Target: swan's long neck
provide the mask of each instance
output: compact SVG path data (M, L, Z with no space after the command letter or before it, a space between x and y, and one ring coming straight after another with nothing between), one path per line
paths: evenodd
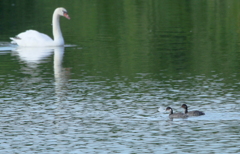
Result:
M53 35L54 41L56 44L57 45L62 46L60 45L64 45L64 41L61 30L59 22L60 16L58 14L56 10L55 9L52 20L53 31Z

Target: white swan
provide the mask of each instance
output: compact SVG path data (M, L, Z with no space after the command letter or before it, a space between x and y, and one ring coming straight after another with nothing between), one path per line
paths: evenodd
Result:
M47 35L34 30L28 30L17 35L16 37L10 38L13 41L10 43L14 43L20 46L31 47L38 47L57 46L62 46L64 45L64 41L60 27L59 21L59 17L62 16L67 17L65 18L70 19L66 9L61 7L60 8L56 8L53 14L52 20L53 32L53 37L54 39L51 38Z

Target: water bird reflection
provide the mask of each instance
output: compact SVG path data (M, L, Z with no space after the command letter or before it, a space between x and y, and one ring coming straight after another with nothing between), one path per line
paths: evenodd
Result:
M20 61L21 61L27 64L27 66L22 65L21 67L22 73L29 74L33 76L37 76L38 80L42 80L42 72L43 72L39 67L38 69L39 64L46 62L46 59L52 55L54 53L53 63L55 84L55 92L57 96L57 98L61 98L64 96L63 93L65 85L69 77L70 71L70 69L66 68L62 68L62 62L64 54L64 47L41 47L37 48L25 47L19 47L13 50L13 54L19 57ZM36 78L30 78L33 79L36 83ZM40 82L42 81L37 81Z
M53 48L43 47L39 48L23 47L19 47L17 48L13 50L12 50L14 55L19 56L20 60L30 65L33 64L38 64L43 62L43 60L44 60L52 54L55 49L57 49L58 48Z

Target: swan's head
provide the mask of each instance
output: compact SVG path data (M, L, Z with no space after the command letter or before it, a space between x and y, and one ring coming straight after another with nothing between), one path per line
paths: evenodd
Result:
M66 17L67 19L71 19L70 18L66 9L61 7L59 8L58 8L54 11L56 11L58 15Z

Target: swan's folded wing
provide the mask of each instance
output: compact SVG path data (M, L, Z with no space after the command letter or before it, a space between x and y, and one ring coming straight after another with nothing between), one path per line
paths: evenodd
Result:
M14 38L10 38L12 41L13 39L12 43L16 43L21 46L42 46L42 44L44 44L49 43L54 41L47 35L34 30L28 30L19 34L15 37Z

